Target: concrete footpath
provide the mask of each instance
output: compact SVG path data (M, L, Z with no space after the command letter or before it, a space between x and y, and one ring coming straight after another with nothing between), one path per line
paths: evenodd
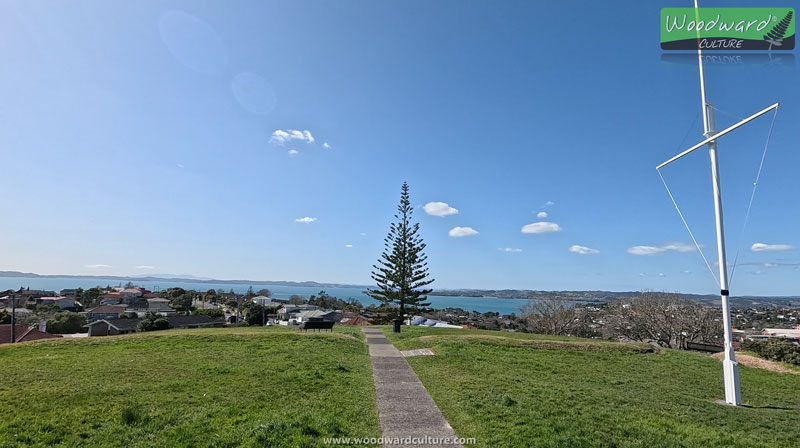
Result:
M442 438L452 441L458 437L404 357L377 328L364 328L370 355L380 423L385 447L464 447L458 444L442 442ZM397 439L405 443L391 443Z

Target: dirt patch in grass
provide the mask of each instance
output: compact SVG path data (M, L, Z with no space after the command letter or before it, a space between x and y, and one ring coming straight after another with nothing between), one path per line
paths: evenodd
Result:
M439 342L460 342L469 343L476 342L494 344L507 346L528 347L538 349L561 350L586 350L609 351L617 351L639 353L656 353L658 349L646 343L628 343L581 341L560 341L538 340L529 340L499 336L483 335L430 335L418 337L420 341L436 343Z
M777 362L741 353L736 353L735 357L737 362L745 366L781 373L800 374L800 371L790 369ZM724 353L720 352L711 356L719 360L724 359Z

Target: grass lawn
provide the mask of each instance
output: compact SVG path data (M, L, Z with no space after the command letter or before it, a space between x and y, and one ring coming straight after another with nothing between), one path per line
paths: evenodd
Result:
M330 334L304 334L280 327L276 328L243 328L165 331L113 337L49 341L0 346L0 447L59 446L150 447L323 446L323 436L380 436L369 356L360 329L343 329Z
M620 344L536 335L450 329L403 327L401 335L394 335L389 327L382 330L399 349L432 348L437 355L407 358L409 362L460 437L475 437L480 447L674 447L800 447L800 375L782 374L744 367L740 368L743 401L751 408L735 408L714 403L723 396L721 362L703 354L670 350L649 353L637 344Z

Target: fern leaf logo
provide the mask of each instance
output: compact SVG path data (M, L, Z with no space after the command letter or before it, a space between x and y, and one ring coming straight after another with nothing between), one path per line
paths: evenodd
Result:
M793 11L790 10L783 19L772 28L767 34L763 36L764 40L770 42L770 50L774 44L776 46L781 46L784 37L792 20L793 15Z

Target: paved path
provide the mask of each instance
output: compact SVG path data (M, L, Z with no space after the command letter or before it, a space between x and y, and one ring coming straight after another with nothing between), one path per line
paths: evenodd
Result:
M419 443L420 438L429 440L447 438L451 440L457 436L425 388L403 356L377 328L364 328L371 360L380 424L384 440L398 438L402 439L417 438L417 443L407 444L391 444L385 443L383 447L432 447L447 446L463 447L459 445L436 443Z

